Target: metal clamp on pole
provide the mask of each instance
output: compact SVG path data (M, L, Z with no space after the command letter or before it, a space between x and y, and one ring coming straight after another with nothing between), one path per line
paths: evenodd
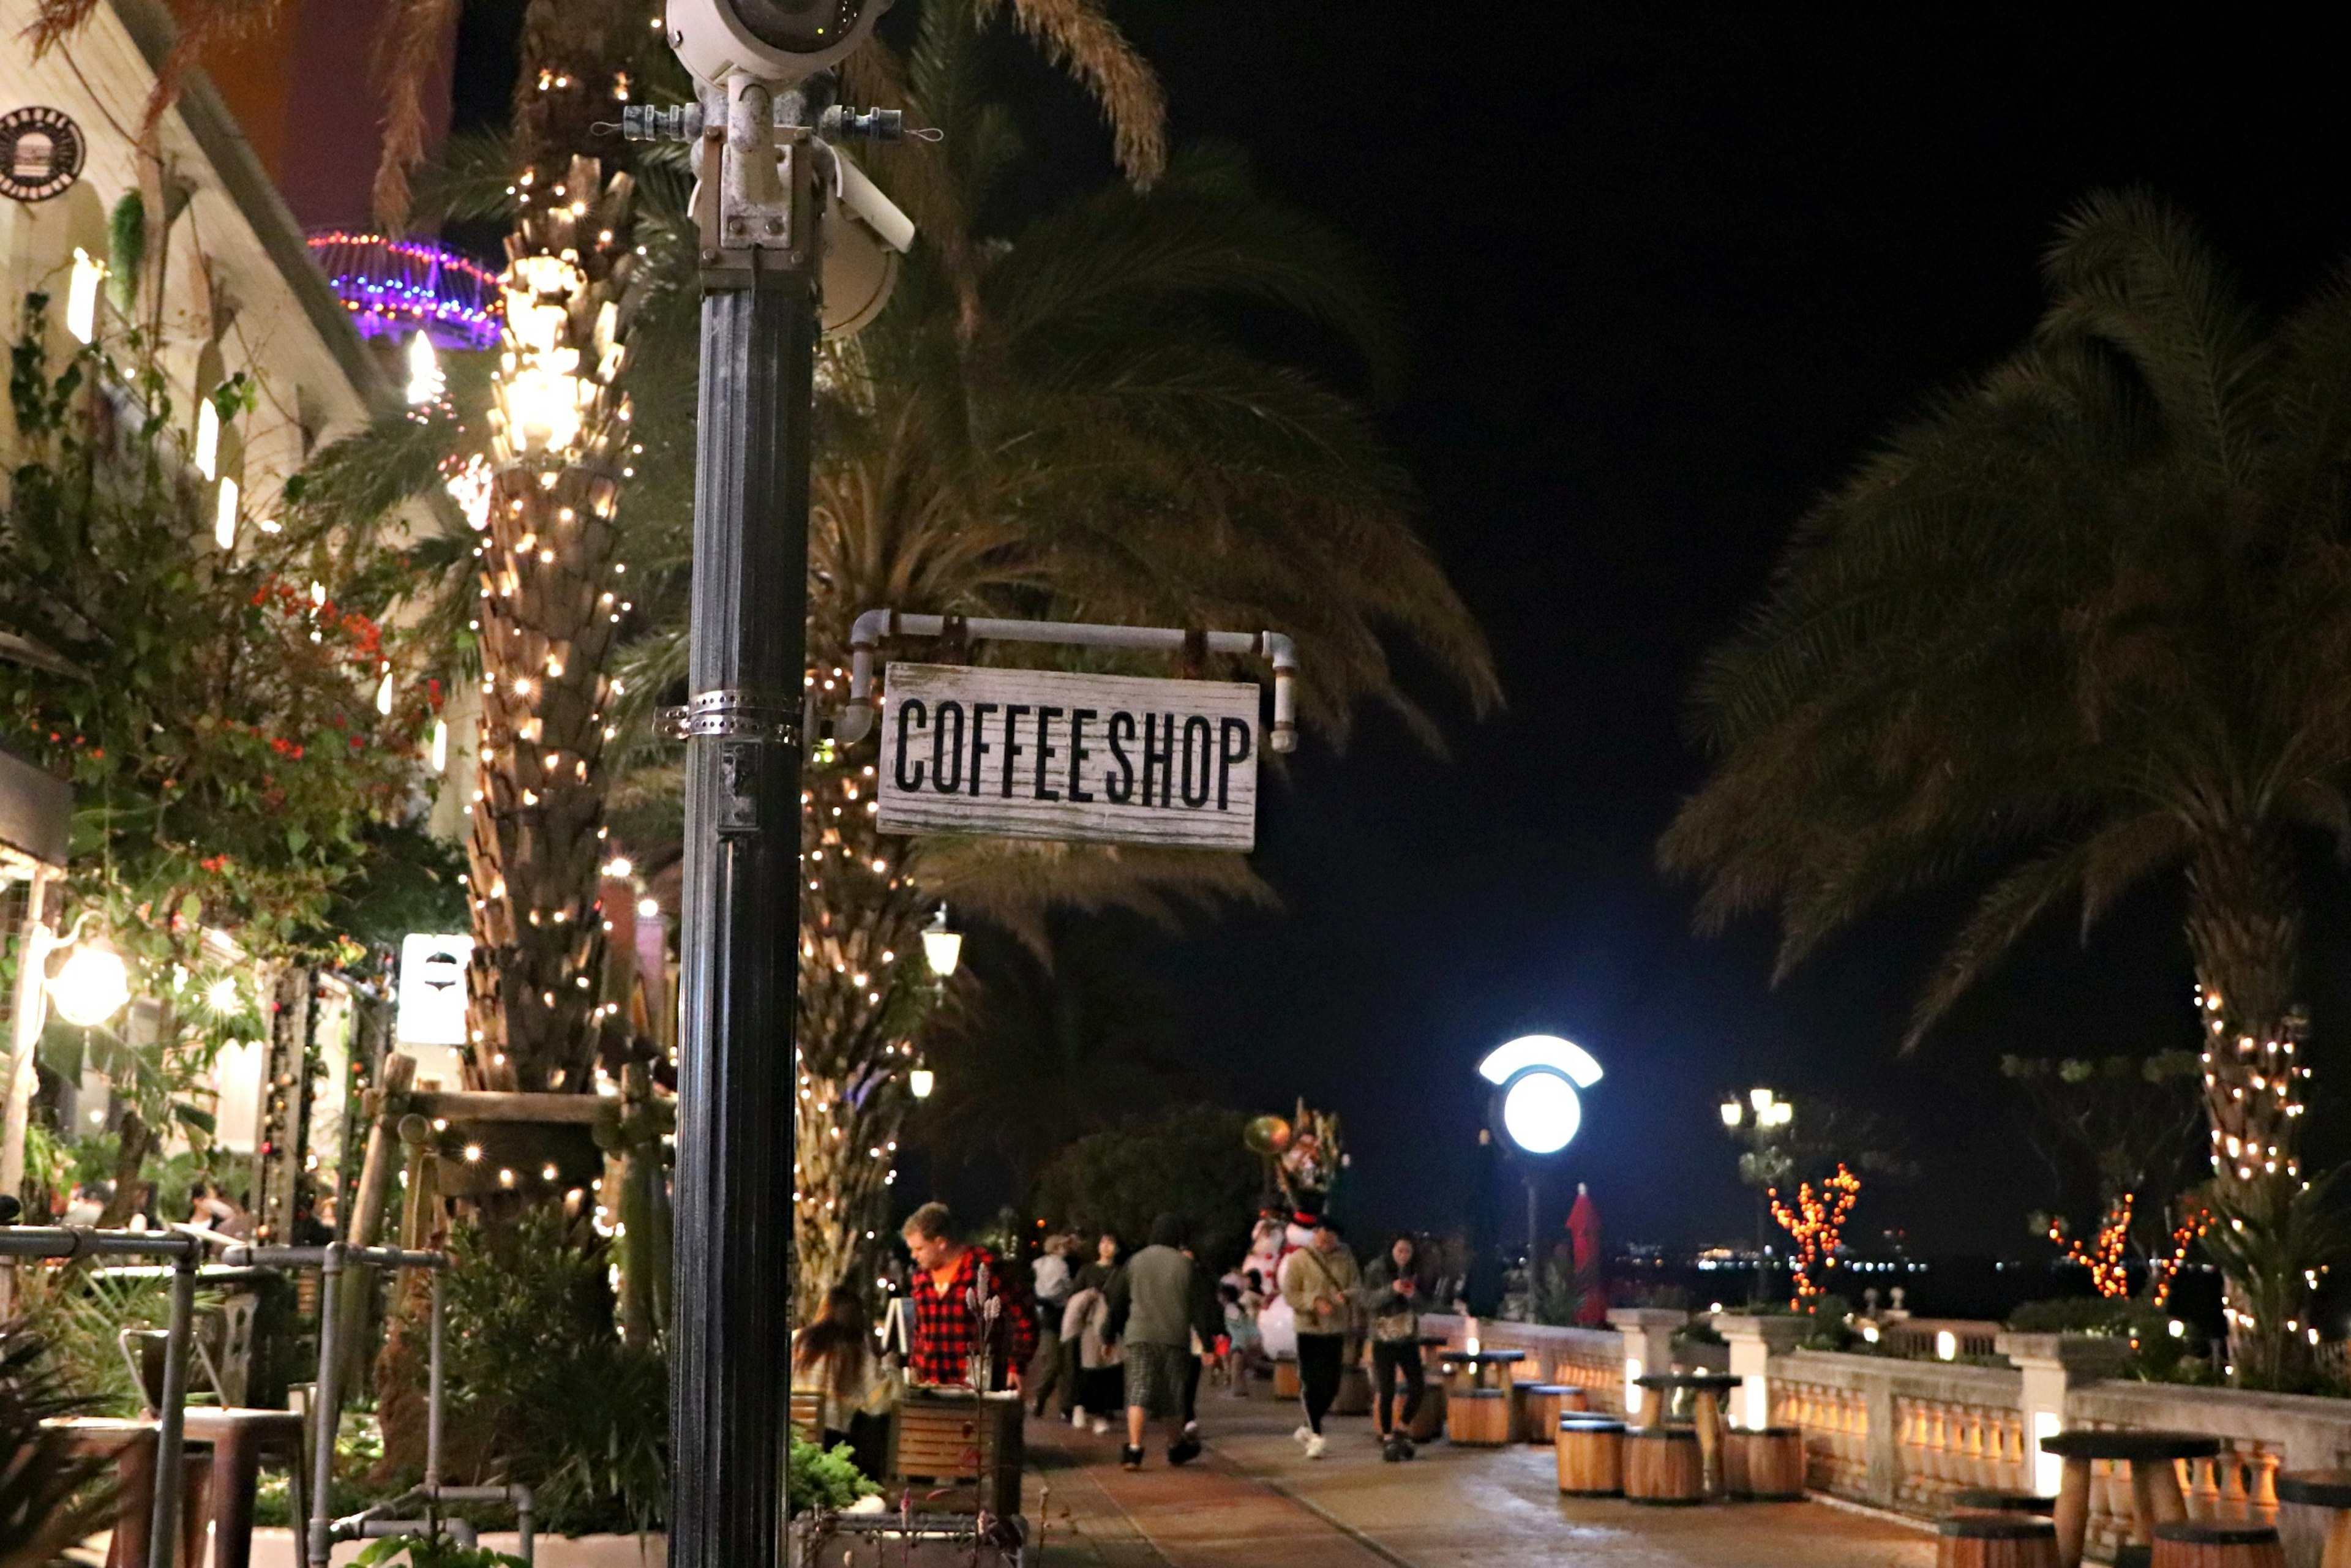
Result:
M800 739L801 704L772 695L730 690L699 693L684 706L664 708L660 715L661 734L669 738L717 737L746 737L797 747Z
M1275 753L1291 752L1297 742L1293 684L1300 665L1294 643L1287 634L1268 631L1254 633L977 618L953 618L876 609L859 615L852 629L852 664L848 702L834 722L834 739L846 745L861 740L872 731L878 694L874 655L885 637L936 638L958 629L971 639L1155 651L1183 657L1201 653L1263 658L1274 675L1273 719L1267 745Z

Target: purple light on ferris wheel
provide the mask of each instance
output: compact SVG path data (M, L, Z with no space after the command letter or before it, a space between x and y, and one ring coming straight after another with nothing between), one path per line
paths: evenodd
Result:
M308 236L309 251L362 337L406 340L421 329L437 350L480 350L496 347L500 333L497 276L472 259L431 242L329 229Z

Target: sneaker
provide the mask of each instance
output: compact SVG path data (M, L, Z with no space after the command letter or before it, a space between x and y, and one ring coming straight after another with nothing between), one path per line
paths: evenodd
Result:
M1383 1442L1382 1458L1384 1462L1396 1462L1401 1459L1402 1454L1396 1443L1392 1439Z
M1202 1451L1202 1444L1194 1437L1188 1434L1181 1441L1170 1448L1167 1457L1171 1466L1182 1466L1197 1458Z
M1197 1440L1200 1435L1199 1422L1195 1418L1186 1422L1183 1428L1183 1436L1187 1440Z
M1323 1456L1326 1446L1326 1440L1322 1435L1310 1433L1305 1444L1305 1457L1310 1459L1319 1459Z
M1416 1457L1416 1448L1413 1441L1408 1437L1399 1437L1398 1443L1401 1458L1409 1461Z
M1091 1430L1095 1435L1103 1435L1109 1431L1109 1423L1106 1418L1099 1416L1092 1418L1091 1423Z
M1292 1435L1293 1440L1304 1445L1316 1436L1310 1426L1302 1424L1294 1430Z
M1140 1471L1144 1458L1144 1449L1137 1446L1121 1446L1121 1467L1127 1471Z

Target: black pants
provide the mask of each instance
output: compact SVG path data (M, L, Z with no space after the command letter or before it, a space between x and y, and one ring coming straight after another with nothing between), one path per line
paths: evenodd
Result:
M829 1429L822 1434L822 1444L828 1450L845 1442L852 1448L854 1463L862 1472L870 1477L879 1477L887 1473L889 1465L889 1423L886 1417L858 1411L852 1413L847 1431Z
M1301 1333L1298 1336L1298 1360L1302 1398L1309 1427L1316 1433L1321 1434L1322 1419L1336 1397L1341 1379L1344 1335Z
M1187 1427L1196 1422L1196 1399L1203 1369L1203 1358L1197 1355L1186 1355L1187 1364L1183 1402L1183 1419Z
M1384 1433L1409 1429L1424 1399L1425 1386L1420 1344L1413 1340L1394 1341L1374 1341L1372 1347L1374 1385L1376 1392L1378 1427ZM1392 1380L1400 1374L1405 1394L1400 1416L1392 1423L1393 1397Z

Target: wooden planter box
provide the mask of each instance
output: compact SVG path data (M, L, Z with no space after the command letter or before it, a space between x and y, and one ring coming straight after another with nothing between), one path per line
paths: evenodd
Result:
M986 1511L1006 1518L1021 1512L1021 1474L1025 1458L1022 1396L1016 1391L977 1396L968 1392L925 1388L911 1391L895 1413L891 1441L890 1491L913 1490L916 1510L960 1514Z

